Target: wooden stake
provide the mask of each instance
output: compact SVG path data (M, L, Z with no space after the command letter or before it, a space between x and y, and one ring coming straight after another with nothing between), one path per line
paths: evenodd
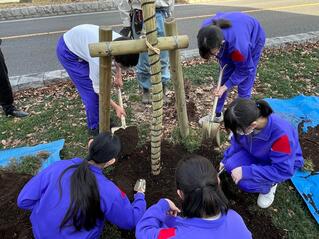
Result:
M184 83L182 67L180 57L180 51L175 48L174 50L170 50L169 53L170 65L171 79L173 83L175 92L176 104L177 111L178 121L180 132L182 138L186 138L189 134L189 124L185 96ZM177 32L176 21L174 18L168 18L165 23L166 36L177 36Z
M97 57L113 55L119 55L132 54L149 51L145 43L145 39L139 39L132 41L133 40L117 41L105 42L93 43L89 44L89 49L91 57ZM189 44L189 40L188 36L184 35L169 37L158 37L158 44L157 48L161 50L171 50L179 48L187 48Z
M100 57L99 78L99 132L105 132L110 131L110 105L111 95L112 73L112 56L103 56L105 57ZM112 29L109 27L100 26L99 31L99 41L101 42L108 41L112 41Z
M142 0L142 4L141 4L143 13L144 25L146 32L146 41L148 41L148 47L149 63L151 72L152 92L152 110L153 108L151 131L151 166L153 175L159 175L161 168L161 162L160 158L161 146L162 129L163 109L163 89L161 79L161 70L160 55L156 48L158 48L157 31L156 21L155 16L155 0Z

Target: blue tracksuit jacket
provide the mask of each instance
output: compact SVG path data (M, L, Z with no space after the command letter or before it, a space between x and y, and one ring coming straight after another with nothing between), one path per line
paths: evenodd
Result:
M231 141L231 145L225 152L223 162L226 170L229 174L236 167L242 166L243 174L243 178L239 182L239 186L245 191L251 192L268 193L270 188L273 184L282 182L292 177L292 176L297 169L302 167L304 162L298 136L297 130L287 121L281 118L277 115L273 113L268 118L267 125L259 132L255 134L253 133L249 135L238 135L236 140L233 135Z
M149 208L139 222L136 228L136 239L185 239L209 239L213 238L234 239L232 238L249 239L253 237L247 228L241 216L232 210L228 210L227 214L215 220L207 220L199 218L187 218L168 216L167 213L170 209L168 203L165 199L161 199L158 203Z
M265 44L265 33L259 22L253 17L243 13L237 12L228 12L226 13L218 13L212 17L204 20L201 27L207 26L211 24L212 20L223 19L229 20L232 25L230 28L222 29L223 35L225 41L217 57L222 67L227 64L222 80L222 85L226 85L228 89L238 85L238 96L242 98L250 98L257 71L257 67ZM225 94L219 99L216 111L217 113L221 112L228 93L226 91Z
M96 227L89 231L84 230L76 231L74 227L66 227L60 231L59 227L69 206L70 200L70 181L73 169L68 170L61 179L62 191L62 196L60 200L59 195L58 179L63 170L72 165L81 163L83 159L77 158L69 160L63 160L55 163L42 171L31 179L24 187L20 193L17 202L20 208L32 211L30 218L34 235L36 239L70 238L82 239L99 238L104 225L104 221L98 221ZM90 169L94 174L96 178L100 193L101 207L107 221L124 229L134 229L138 221L142 216L146 209L146 203L144 198L144 194L140 193L135 194L135 199L132 205L124 193L112 182L104 176L101 169L94 166L90 165Z

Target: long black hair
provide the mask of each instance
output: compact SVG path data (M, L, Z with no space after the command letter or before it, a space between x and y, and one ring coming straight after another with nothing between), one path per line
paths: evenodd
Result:
M198 155L192 155L178 162L176 173L176 187L183 192L182 210L183 216L190 218L197 217L199 218L215 216L219 213L226 214L229 208L228 201L223 192L219 184L216 170L208 159Z
M59 183L60 199L62 195L62 189L61 180L63 176L69 169L76 168L71 176L70 205L60 225L60 230L64 227L73 225L77 231L82 229L89 230L95 227L97 220L103 220L104 215L100 207L100 196L97 182L95 176L90 170L88 161L91 160L98 164L107 162L116 157L120 150L120 142L119 138L108 133L100 133L89 146L89 153L82 163L68 167L61 174L59 178Z
M225 128L232 131L235 136L239 130L243 132L249 127L251 123L255 121L260 117L268 117L273 111L267 102L263 100L259 100L255 101L250 99L237 98L231 103L225 112L224 116L224 120Z
M197 38L198 45L200 56L205 59L208 59L210 54L210 50L212 49L219 48L221 45L224 38L223 34L222 29L230 28L232 26L231 22L225 19L220 19L216 20L212 20L211 24L200 29L198 33Z
M139 53L135 53L135 54L116 55L114 56L114 60L122 66L125 67L133 67L137 65L138 63L139 57ZM122 36L112 40L115 41L120 41L127 40L131 40L131 38L123 36Z

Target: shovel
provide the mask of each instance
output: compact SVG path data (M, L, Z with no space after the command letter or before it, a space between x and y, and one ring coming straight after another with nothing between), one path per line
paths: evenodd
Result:
M217 106L218 98L220 97L216 96L214 98L212 110L210 116L211 116L208 122L204 122L202 128L202 140L204 141L208 139L212 139L215 144L219 147L220 145L220 127L219 123L215 123L214 121L216 108ZM217 89L219 89L221 85L221 81L223 76L223 72L225 68L228 65L224 65L224 67L220 69L220 71L217 85Z
M136 126L127 126L125 116L121 115L121 126L119 127L115 127L111 128L111 130L112 134L117 136L120 138L121 144L121 151L119 157L127 156L128 155L132 153L136 147L138 142L138 130ZM118 94L119 106L123 108L123 104L121 90L122 89L118 88Z

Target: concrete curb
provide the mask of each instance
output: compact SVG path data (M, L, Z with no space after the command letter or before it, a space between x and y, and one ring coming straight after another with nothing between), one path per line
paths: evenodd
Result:
M10 77L11 84L14 91L23 90L29 88L35 88L53 84L60 81L67 80L69 77L65 70L57 70L53 71L34 74L16 76ZM291 43L297 43L314 42L319 41L319 31L314 31L316 32L311 32L281 37L267 38L266 44L266 48L279 48ZM194 49L190 50L181 50L181 60L188 60L194 58L199 57L198 49Z
M16 8L0 9L0 20L9 20L29 18L42 17L61 15L81 13L95 12L99 12L104 11L113 10L117 9L112 0L102 0L95 2L87 2L64 4L51 5L37 6L26 7Z

